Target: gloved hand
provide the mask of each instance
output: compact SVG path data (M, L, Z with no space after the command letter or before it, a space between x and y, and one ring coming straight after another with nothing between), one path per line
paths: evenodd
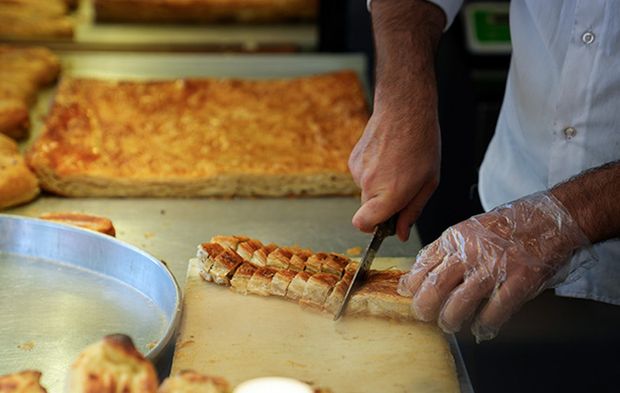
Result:
M412 308L420 320L437 322L445 332L458 332L462 323L479 310L472 325L472 332L478 341L487 340L496 336L501 325L527 301L538 295L543 290L556 284L567 275L570 258L575 250L590 245L589 240L560 202L549 191L531 195L496 208L490 212L472 217L447 229L438 239L420 251L410 272L402 277L399 286L399 294L413 297ZM487 299L483 307L478 307Z

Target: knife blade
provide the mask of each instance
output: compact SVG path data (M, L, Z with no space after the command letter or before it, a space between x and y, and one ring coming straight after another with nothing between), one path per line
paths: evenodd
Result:
M398 217L398 212L386 221L380 224L376 227L371 240L363 255L350 283L345 294L343 302L334 317L334 320L338 320L342 316L351 297L355 289L361 285L367 277L368 272L377 253L383 241L386 237L394 235L396 231L396 225Z

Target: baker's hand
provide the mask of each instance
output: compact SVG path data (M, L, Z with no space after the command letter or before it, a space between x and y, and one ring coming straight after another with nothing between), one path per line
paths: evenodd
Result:
M349 167L355 182L361 189L361 206L352 219L353 225L365 232L371 232L375 226L391 217L395 213L400 212L396 228L399 238L404 241L408 239L411 226L438 185L440 160L439 131L435 108L422 103L411 106L401 102L376 108L361 138L356 145L349 159Z
M462 323L478 312L472 325L472 332L478 341L494 338L502 324L525 303L566 276L570 257L576 249L590 245L589 240L563 206L552 194L547 192L535 194L501 206L487 213L472 217L446 230L441 237L420 252L410 272L401 278L399 291L402 295L413 296L412 308L419 319L426 321L436 321L445 332L458 332ZM486 300L482 308L478 307Z

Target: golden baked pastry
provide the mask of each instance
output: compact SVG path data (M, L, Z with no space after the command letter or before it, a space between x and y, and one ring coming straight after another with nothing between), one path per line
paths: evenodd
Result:
M79 197L98 196L266 196L352 194L358 192L347 168L348 157L365 126L368 116L363 90L355 72L344 71L327 74L283 80L235 80L207 79L148 82L115 82L86 79L66 79L61 83L43 133L27 154L27 160L38 176L44 189L62 195Z
M231 285L234 291L243 294L248 293L263 296L278 296L297 302L301 305L335 314L341 305L358 263L340 254L328 253L316 253L296 247L289 248L275 246L266 258L267 266L247 253L242 255L238 252L245 249L244 243L253 242L253 248L260 245L260 241L241 236L220 236L212 237L211 241L198 246L197 258L201 265L201 276L208 281L214 281L213 276L223 274L220 272L214 273L215 265L222 256L230 260L235 260L234 267L225 269L225 277L215 282L224 285ZM415 320L411 307L411 298L402 296L397 293L398 280L405 272L399 270L391 269L383 271L370 270L367 279L351 298L346 313L348 315L362 315L404 320ZM298 264L293 271L291 262L297 255L303 255L299 260L306 263L300 267ZM269 265L270 260L278 261Z
M160 23L181 22L245 22L258 23L300 20L310 20L316 17L318 9L318 0L95 0L94 3L97 21L132 22L156 22Z
M47 393L46 389L40 385L40 380L41 374L39 371L29 370L19 372L0 376L0 393Z
M70 38L73 34L73 23L70 17L67 16L69 7L71 4L64 0L0 0L0 37L7 38L48 38L53 37L57 38L61 37Z
M24 160L19 152L17 144L13 140L0 133L0 209L6 208L12 206L27 202L35 198L39 194L38 180L25 164Z
M54 81L60 72L60 64L58 59L49 49L38 47L29 47L23 48L0 45L0 133L6 134L15 139L19 139L28 135L29 125L29 108L36 96L38 90ZM0 26L3 24L0 17Z
M160 387L157 393L227 393L231 391L229 382L224 379L219 377L213 377L201 374L191 370L184 370L174 375L166 378Z
M49 221L75 226L95 231L115 237L116 232L111 220L105 217L76 212L52 212L50 213L45 213L40 215L39 218Z
M118 334L104 337L101 341L88 347L81 352L69 369L66 388L66 393L83 393L87 392L108 393L156 393L158 385L158 378L153 366L135 347L132 341L128 336Z

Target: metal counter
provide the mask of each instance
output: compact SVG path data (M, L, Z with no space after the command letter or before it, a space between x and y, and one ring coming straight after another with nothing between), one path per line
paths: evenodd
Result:
M55 211L76 211L106 216L114 222L118 238L137 246L166 262L179 284L183 288L188 260L194 256L197 244L207 241L215 234L243 234L268 242L287 245L296 244L316 250L342 252L354 246L364 247L371 237L360 232L351 225L351 218L359 206L359 199L354 197L248 199L68 199L44 194L31 204L9 210L5 213L32 216ZM288 77L329 71L346 68L355 70L365 81L366 65L365 58L360 55L265 55L129 54L102 53L60 54L67 75L111 78L154 79L194 76L219 76L265 78L272 77ZM415 255L421 246L415 231L410 242L402 243L395 238L387 239L379 252L383 256L402 257ZM472 392L454 337L450 338L463 392ZM36 136L42 113L49 107L49 91L38 104L33 119Z

